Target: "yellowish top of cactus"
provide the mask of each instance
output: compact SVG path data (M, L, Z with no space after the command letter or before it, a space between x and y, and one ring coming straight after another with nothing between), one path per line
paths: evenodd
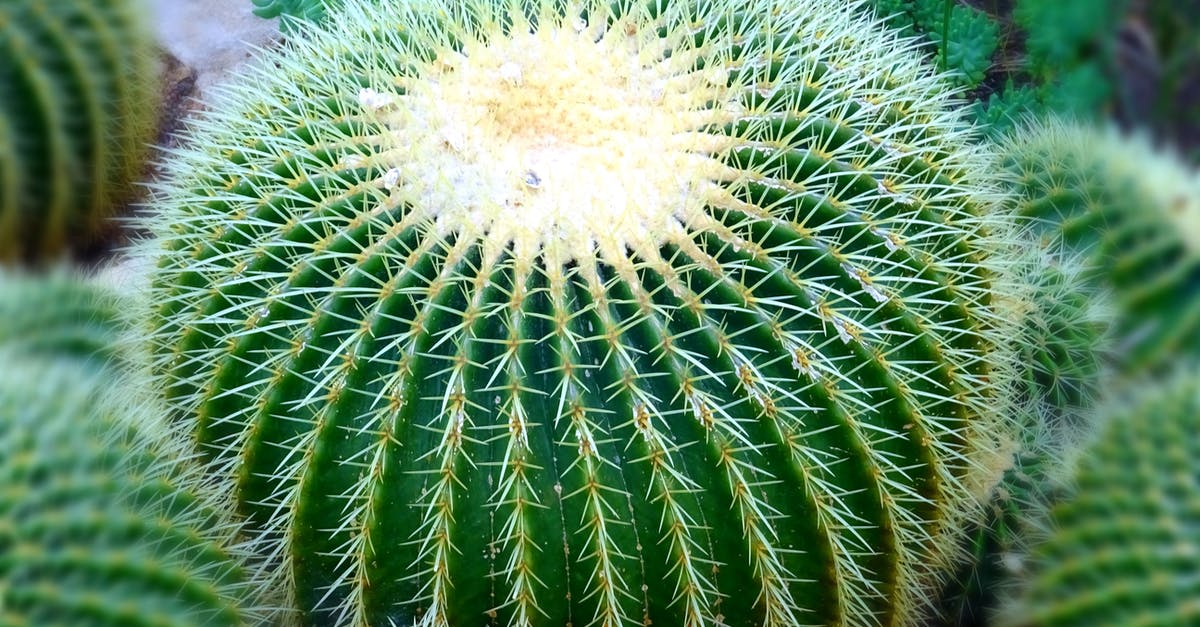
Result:
M705 204L729 205L730 200L721 181L727 169L715 156L730 138L702 131L735 119L735 93L721 63L708 63L709 71L695 71L696 58L707 51L680 46L665 56L663 48L672 44L659 38L649 20L622 19L614 24L589 23L578 17L571 22L533 31L525 25L512 28L513 36L466 42L461 51L442 44L436 58L409 76L399 78L396 92L362 89L358 100L393 130L393 143L381 156L389 167L383 181L395 199L417 209L414 219L433 219L439 229L470 237L481 236L497 254L511 242L518 258L530 263L540 253L549 267L583 255L617 263L628 249L655 249L709 223Z

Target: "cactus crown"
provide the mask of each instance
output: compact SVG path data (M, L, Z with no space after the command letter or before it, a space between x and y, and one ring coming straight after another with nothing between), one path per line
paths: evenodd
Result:
M349 1L326 29L301 35L226 92L167 167L144 252L157 262L145 316L163 389L194 430L214 472L235 478L241 510L272 544L295 603L313 623L534 624L898 624L915 616L951 556L954 535L998 473L996 440L1005 440L1006 328L1007 225L997 215L987 150L975 146L943 78L929 72L915 52L841 0L672 2L430 1L385 4Z
M416 67L398 77L384 94L364 87L359 100L385 128L383 149L370 157L384 172L384 186L391 191L389 203L413 206L407 220L432 223L442 233L465 239L482 238L488 257L511 244L518 263L531 264L540 255L547 266L560 266L579 257L597 258L613 266L622 265L626 249L647 251L713 227L706 203L733 208L737 202L718 182L738 174L713 156L734 144L719 128L736 120L741 81L731 82L728 69L734 50L704 40L707 34L672 29L669 18L655 25L642 10L591 21L577 8L567 20L550 4L540 5L537 29L520 13L515 24L504 23L512 16L501 4L482 3L458 9L475 22L474 32L458 34L442 29L414 29L398 54L415 57ZM657 28L666 28L670 36L661 38ZM713 16L694 16L711 23Z

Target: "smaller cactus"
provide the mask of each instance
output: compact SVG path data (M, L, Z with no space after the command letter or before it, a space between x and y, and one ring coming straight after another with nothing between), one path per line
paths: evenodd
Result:
M1107 411L1095 438L1081 453L1073 474L1072 497L1052 510L1050 535L1034 554L1033 575L1022 595L1003 612L1001 625L1040 626L1194 625L1200 623L1200 606L1196 575L1200 570L1200 533L1196 530L1200 514L1200 468L1195 463L1200 451L1200 369L1190 368L1172 376L1170 380L1143 392L1138 400Z
M955 0L871 0L867 4L892 27L907 35L922 33L931 46L931 51L939 68L954 74L957 83L968 88L978 87L984 79L998 45L998 26L994 19L984 12Z
M253 0L254 14L260 17L267 18L282 17L281 26L286 31L294 28L295 24L292 19L316 22L324 18L330 2L336 2L336 0Z
M0 4L0 260L39 261L92 245L118 203L128 198L131 181L142 171L145 148L151 137L157 112L153 77L155 58L152 38L142 17L146 12L137 0L68 0L50 3L42 0L8 0Z
M1061 239L1068 252L1087 256L1092 283L1111 292L1114 310L1114 335L1123 371L1163 370L1180 354L1200 355L1200 346L1195 339L1200 332L1200 176L1172 157L1156 151L1144 141L1055 120L1027 128L1013 135L1004 147L1006 167L1017 177L1018 213L1030 221L1033 231L1049 242Z
M0 311L10 313L23 298L30 310L11 327L9 316L0 316L0 625L77 626L153 625L186 627L255 624L269 617L264 572L249 558L252 543L243 539L218 489L188 460L187 443L171 436L149 392L137 384L132 363L106 364L99 360L116 352L110 337L117 324L110 307L117 299L94 287L56 274L38 295L39 281L20 277L0 276ZM54 315L54 295L70 303L62 315ZM40 314L50 319L44 331L28 323Z

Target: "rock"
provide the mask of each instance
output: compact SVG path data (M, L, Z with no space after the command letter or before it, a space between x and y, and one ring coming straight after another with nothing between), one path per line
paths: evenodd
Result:
M203 99L204 94L213 86L227 79L233 71L252 58L254 48L270 47L280 39L278 20L268 20L252 15L250 0L151 0L156 31L161 44L166 51L195 74L196 97Z

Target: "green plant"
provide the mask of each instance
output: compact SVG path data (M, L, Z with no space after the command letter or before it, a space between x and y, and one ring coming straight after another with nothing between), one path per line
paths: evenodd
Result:
M1116 41L1119 28L1129 9L1129 0L1016 0L1008 16L1025 49L1013 59L1010 67L1000 69L1006 86L979 103L981 119L997 137L1009 131L1027 114L1042 115L1048 113L1085 119L1098 119L1116 108L1119 100Z
M166 169L142 254L156 261L143 329L152 339L160 385L220 476L235 478L241 511L269 540L294 602L311 624L403 624L900 624L932 605L929 593L954 557L957 536L1001 471L1009 429L1011 243L989 152L974 143L944 79L874 21L843 2L476 2L345 3L337 21L301 35L222 95Z
M1006 594L1021 581L1029 548L1041 535L1040 521L1062 494L1054 480L1061 474L1062 460L1094 421L1095 404L1110 381L1105 363L1111 359L1108 333L1112 314L1083 272L1085 264L1053 247L1034 257L1028 265L1028 282L1033 286L1021 327L1018 390L1021 436L1014 451L1012 464L990 495L985 520L967 533L968 558L943 591L938 625L962 627L988 624Z
M118 203L128 198L132 180L141 173L146 144L151 140L157 114L153 40L143 20L144 8L133 0L73 0L50 3L40 0L9 0L0 7L0 260L42 261L92 245Z
M286 31L294 27L293 20L304 20L316 22L324 18L330 1L336 2L336 0L253 0L254 14L260 17L267 18L283 17L282 25Z
M85 317L60 314L50 298L30 298L41 284L38 279L8 275L0 277L0 309L10 311L17 302L46 316L45 326L35 327L0 316L0 498L0 624L49 626L214 625L256 624L269 613L266 593L254 584L264 579L225 502L180 438L173 437L150 392L138 386L131 363L102 362L102 354L116 352L110 343L111 318L100 324L93 317L108 317L114 296L89 307L87 302L102 290L58 276L47 294L70 297L72 314L91 310Z
M62 268L57 268L36 276L0 268L0 345L11 351L46 357L92 360L102 363L123 360L119 345L124 331L122 309L130 304L113 292L91 281L85 281L72 271Z
M1200 514L1200 472L1195 462L1200 452L1200 370L1184 368L1163 383L1151 383L1132 400L1107 409L1095 436L1079 455L1069 483L1071 495L1052 510L1047 538L1036 550L1031 561L1032 574L1020 596L1004 610L1000 624L1029 626L1192 625L1200 620L1195 574L1200 570L1200 552L1195 523Z
M1180 355L1196 355L1200 324L1200 176L1172 156L1158 151L1143 140L1121 136L1118 132L1056 121L1028 125L1008 139L1004 148L1006 168L1017 177L1018 213L1031 221L1035 236L1053 241L1061 239L1067 248L1087 257L1093 283L1111 292L1114 311L1114 339L1121 369L1137 373L1168 368Z
M938 67L955 75L957 84L970 88L979 87L990 67L999 42L997 25L994 19L984 12L955 0L871 0L865 4L872 7L879 16L886 18L889 25L906 35L921 34L928 43L927 47Z

